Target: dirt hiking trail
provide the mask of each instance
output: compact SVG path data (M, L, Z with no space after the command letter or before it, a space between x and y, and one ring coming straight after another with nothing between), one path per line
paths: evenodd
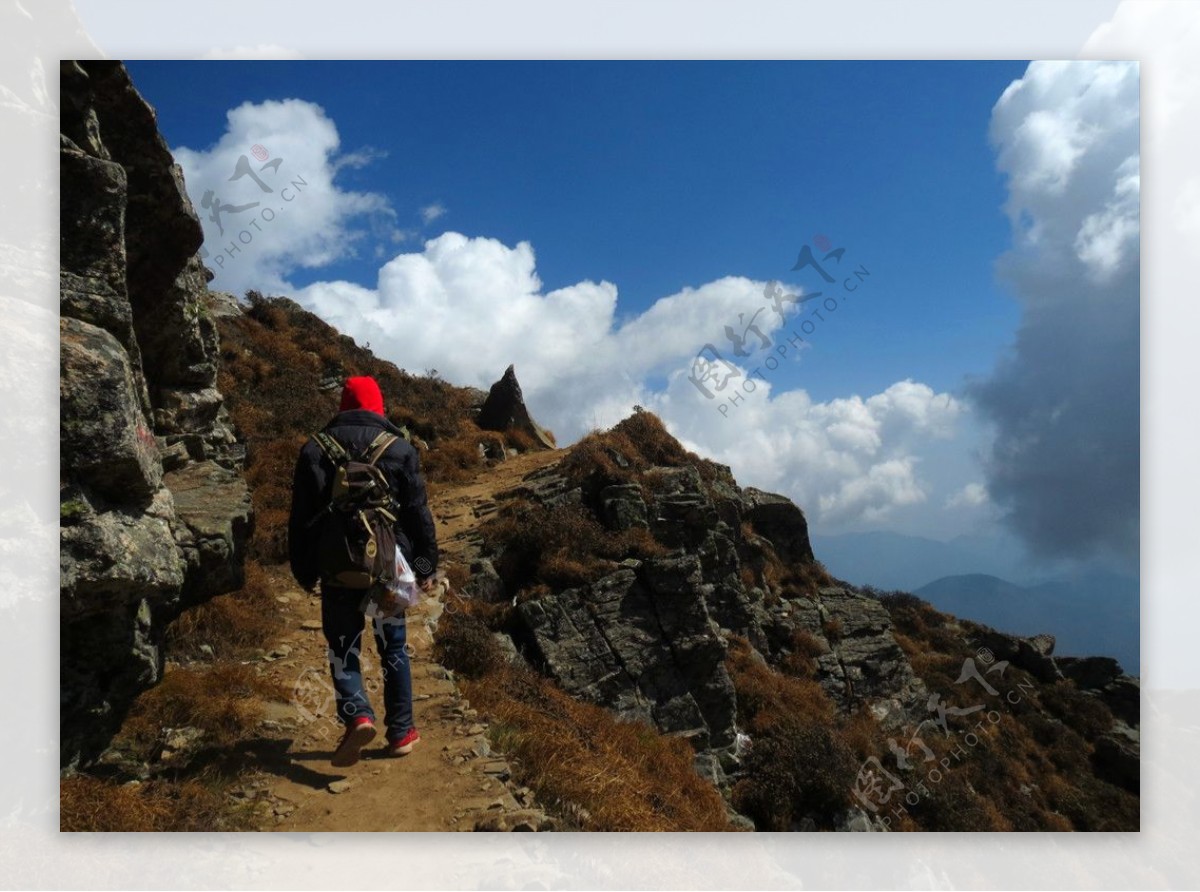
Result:
M510 765L487 745L485 722L459 694L451 677L432 657L432 635L447 596L440 592L408 613L415 723L422 738L411 754L398 758L386 754L382 730L355 767L333 768L329 761L343 731L336 715L320 615L320 599L299 590L283 568L277 576L279 605L286 618L286 629L264 659L263 673L291 693L291 703L269 703L260 732L270 756L237 792L252 801L259 829L290 831L413 831L547 829L552 825L526 790L509 783ZM558 451L521 454L487 469L466 485L442 488L430 501L437 527L442 566L471 564L477 542L476 526L495 509L495 496L518 485L525 476L557 463L564 454ZM381 663L368 625L362 650L364 686L380 718L383 712Z

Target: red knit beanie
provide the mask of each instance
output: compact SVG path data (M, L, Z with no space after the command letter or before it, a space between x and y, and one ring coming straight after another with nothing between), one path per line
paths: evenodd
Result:
M384 411L383 398L378 384L373 377L366 376L348 378L342 393L340 407L341 412L357 409L364 409L382 415Z

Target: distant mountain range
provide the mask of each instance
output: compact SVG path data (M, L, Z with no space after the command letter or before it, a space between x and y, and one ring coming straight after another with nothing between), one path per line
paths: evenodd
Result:
M1055 654L1076 656L1101 655L1115 657L1128 674L1140 675L1139 584L1137 580L1109 573L1093 572L1078 577L1056 580L1029 587L1019 586L997 577L983 574L947 576L918 588L913 592L939 610L980 622L1010 634L1031 635L1046 631L1057 638Z
M1129 674L1140 675L1140 586L1136 577L1099 568L1050 578L1030 572L1030 563L1014 540L963 536L946 542L887 532L874 532L812 537L813 551L832 574L851 583L912 592L940 610L1013 634L1028 635L1046 632L1056 636L1056 655L1103 655L1115 657Z
M810 535L814 554L834 576L856 585L872 585L882 589L910 591L944 576L982 573L1014 580L1019 584L1027 585L1042 580L1029 574L1027 560L1018 543L1011 539L960 536L948 542L882 531L828 536Z

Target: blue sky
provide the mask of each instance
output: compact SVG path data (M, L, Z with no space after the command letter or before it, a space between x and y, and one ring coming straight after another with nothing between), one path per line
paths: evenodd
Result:
M939 390L959 388L964 372L984 373L1015 328L1019 310L997 285L992 266L1009 241L1003 184L986 136L991 107L1005 87L1023 72L1026 62L869 63L386 63L254 62L130 62L134 82L159 112L160 126L172 146L208 147L224 132L225 111L246 101L298 98L316 102L335 120L344 152L370 147L388 154L366 167L342 172L344 186L386 194L397 209L400 224L434 236L444 228L535 245L538 273L548 290L585 279L607 279L620 287L620 313L636 314L664 295L730 274L815 286L811 271L790 272L800 246L820 232L847 249L845 260L865 264L874 275L872 298L848 305L813 340L813 351L780 382L803 384L817 400L880 388L909 375ZM370 251L315 270L299 270L290 280L299 286L331 277L373 286L379 265ZM438 201L447 214L424 228L417 209Z
M210 189L229 202L255 196L280 212L227 261L217 256L215 288L287 294L383 356L414 372L435 368L452 382L485 387L514 362L532 410L566 442L621 419L638 403L656 411L686 446L731 465L740 481L794 497L819 533L886 529L939 538L1010 530L1046 561L1114 552L1136 560L1138 469L1139 74L1136 63L920 62L143 62L128 63L135 83L155 108L198 209ZM829 289L812 270L791 271L802 246L822 243L846 249L834 272L866 267L870 274L759 387L751 383L768 350L738 359L723 331L760 308L772 280L793 292ZM229 179L237 159L256 145L281 167L263 176L303 177L307 187L291 206ZM707 400L688 380L698 350L710 341L733 363L730 389ZM786 319L758 317L775 350L815 304ZM206 218L206 246L219 256L237 228L220 234ZM259 210L231 219L244 228Z

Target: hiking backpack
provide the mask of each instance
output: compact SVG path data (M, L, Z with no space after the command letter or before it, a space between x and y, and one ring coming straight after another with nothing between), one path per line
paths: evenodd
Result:
M371 442L363 456L354 457L333 437L324 431L313 435L313 439L334 466L329 504L310 521L310 526L322 521L317 543L318 566L322 582L327 585L353 589L369 589L377 585L387 585L395 574L397 541L394 527L397 521L395 502L386 475L376 464L398 437L384 430Z

